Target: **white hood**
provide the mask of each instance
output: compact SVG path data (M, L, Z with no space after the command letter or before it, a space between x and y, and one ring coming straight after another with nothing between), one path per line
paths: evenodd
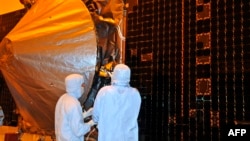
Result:
M130 68L126 65L122 64L117 64L119 65L116 65L112 74L111 79L113 85L115 85L124 86L129 85L130 80L131 72Z
M78 74L72 74L70 75L65 78L65 82L66 92L70 95L76 98L76 99L80 98L83 93L82 86L82 85L84 81L84 79L82 75Z

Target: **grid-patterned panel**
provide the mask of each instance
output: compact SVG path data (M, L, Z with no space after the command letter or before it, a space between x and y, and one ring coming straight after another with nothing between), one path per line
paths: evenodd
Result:
M211 44L212 48L211 52L212 58L212 76L213 84L212 88L213 92L212 101L212 109L219 112L219 129L221 129L219 136L221 138L226 134L222 131L229 125L234 125L236 121L239 122L244 122L249 124L250 119L249 116L249 100L248 96L249 89L246 84L249 80L249 65L246 64L250 60L245 56L249 56L249 34L250 30L248 26L250 22L249 18L245 15L248 15L250 11L249 9L250 3L249 1L228 1L212 1L211 6L216 8L211 10L212 19L211 22L211 31L212 37ZM215 134L216 131L212 133Z
M1 106L4 113L4 116L3 125L16 126L17 122L17 117L15 113L15 103L6 84L1 71L0 72L0 106Z
M0 41L4 38L17 23L23 16L26 12L26 9L22 9L17 11L12 12L2 15L0 15Z
M143 100L139 123L140 123L140 140L166 140L171 139L174 137L180 137L179 127L182 123L183 106L181 103L182 99L181 92L181 75L178 73L181 72L182 48L181 40L182 40L181 20L182 10L181 12L182 2L180 1L165 1L160 0L156 1L139 1L139 5L133 9L135 10L128 15L128 30L126 63L130 65L132 69L132 85L137 86L141 92ZM142 58L150 53L152 57L144 60ZM178 128L175 128L177 124Z
M153 8L153 2L149 0L144 1L139 1L139 4L144 6L133 7L136 12L129 13L128 25L130 29L128 32L129 38L127 39L130 43L126 46L130 46L127 51L126 57L126 61L130 63L133 67L131 85L135 86L139 86L140 91L142 94L143 101L142 102L143 107L141 111L141 115L146 118L139 121L141 126L140 134L141 132L145 135L141 138L154 139L150 135L157 134L152 130L148 130L147 131L148 127L152 129L156 129L157 124L154 124L156 119L154 117L157 111L153 110L156 100L155 98L151 97L151 94L153 89L151 84L153 83L153 75L151 72L153 71L152 60L153 56L151 55L153 51L153 33L152 35L153 20L154 18L152 14L154 9Z
M225 135L223 129L228 129L227 125L232 125L237 121L249 122L249 103L250 98L246 95L250 92L247 83L249 83L249 58L249 35L250 31L249 26L250 22L248 17L250 9L249 5L249 1L233 1L199 0L195 1L191 0L172 1L157 0L159 1L139 1L139 5L128 15L128 32L126 56L126 62L132 69L132 84L138 88L142 94L143 99L142 108L139 119L141 140L216 140L220 140ZM142 60L145 48L150 48L146 54L151 53L152 61L150 58ZM150 28L144 28L146 24ZM147 34L151 32L151 38ZM147 44L141 46L142 42Z
M17 125L17 116L15 110L16 106L14 101L6 84L3 76L1 70L0 73L0 107L1 105L4 113L4 125L15 126ZM0 15L0 41L7 35L18 22L23 16L26 12L26 9L22 9L17 11L12 12L2 15Z

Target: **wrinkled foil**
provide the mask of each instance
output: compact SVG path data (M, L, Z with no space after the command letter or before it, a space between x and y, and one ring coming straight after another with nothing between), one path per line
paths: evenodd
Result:
M0 45L0 67L9 89L15 102L21 118L18 124L24 132L48 135L54 135L54 113L55 105L59 97L65 93L64 79L68 74L77 73L84 75L86 84L85 91L87 93L91 87L96 65L97 40L94 22L85 4L80 0L37 0L35 4L30 8L24 16L10 32L6 36L2 41ZM86 98L87 94L83 95L82 99Z

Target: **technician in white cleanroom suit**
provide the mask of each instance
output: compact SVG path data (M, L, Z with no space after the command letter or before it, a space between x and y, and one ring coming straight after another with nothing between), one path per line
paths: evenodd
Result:
M131 87L129 83L130 81L130 77L131 73L130 69L127 65L121 64L115 65L115 67L111 77L111 85L102 87L99 91L96 97L93 108L92 118L95 123L97 123L98 133L98 141L138 141L138 124L137 120L140 109L141 103L141 98L140 94L136 88Z
M84 91L84 79L82 75L78 74L69 74L65 79L66 93L61 96L57 102L55 110L55 130L56 140L59 141L84 141L84 135L88 132L90 131L90 127L93 126L93 121L87 122L89 123L84 123L82 108L79 101L78 102L78 98L80 98Z

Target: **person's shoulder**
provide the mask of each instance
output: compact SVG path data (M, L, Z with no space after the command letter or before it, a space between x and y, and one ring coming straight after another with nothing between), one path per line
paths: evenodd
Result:
M74 105L78 104L78 100L72 96L67 94L63 97L65 99L63 101L66 103L64 104L70 105Z
M137 88L131 87L131 92L129 93L133 95L133 97L138 97L136 98L141 99L141 96L139 90Z
M100 89L97 96L103 96L107 94L108 93L112 92L113 90L112 86L110 85L106 85L108 86L104 86L101 88Z
M133 91L135 93L140 94L138 89L134 87L131 87L131 91Z
M99 91L107 91L111 90L111 87L113 86L109 85L105 85L107 86L103 86L102 89L101 87Z

